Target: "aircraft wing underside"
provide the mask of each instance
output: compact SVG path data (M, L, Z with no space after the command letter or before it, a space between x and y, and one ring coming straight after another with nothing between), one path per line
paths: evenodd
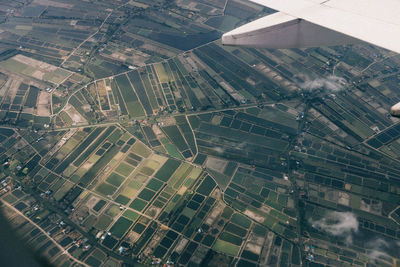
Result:
M255 3L280 11L249 23L223 35L222 40L223 44L253 47L278 48L309 47L327 45L334 45L358 43L364 41L400 53L400 1L395 0L282 0L250 0Z

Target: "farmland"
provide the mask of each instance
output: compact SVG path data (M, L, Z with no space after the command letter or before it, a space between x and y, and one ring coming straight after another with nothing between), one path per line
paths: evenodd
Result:
M301 49L259 49L222 46L220 36L225 32L273 11L245 0L123 1L34 0L0 3L0 199L2 213L13 229L34 252L54 266L155 266L155 262L177 266L393 266L399 265L400 216L400 121L387 113L391 106L399 101L400 57L379 48L364 44Z

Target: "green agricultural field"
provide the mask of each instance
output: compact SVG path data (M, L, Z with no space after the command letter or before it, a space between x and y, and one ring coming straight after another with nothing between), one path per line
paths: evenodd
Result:
M141 105L135 92L134 92L132 87L126 75L120 75L115 78L117 82L120 91L125 103L127 109L131 117L135 118L142 117L145 115L144 111Z
M115 198L115 200L116 202L122 204L122 205L126 205L128 202L129 204L130 198L129 198L126 196L121 194L119 195Z
M212 191L215 188L216 184L214 180L209 176L207 176L203 181L196 191L199 193L204 194L202 195L208 196Z
M247 133L240 131L221 127L210 124L201 124L200 131L208 134L217 135L223 138L232 138L240 142L248 142L256 145L260 145L279 151L283 151L287 146L289 144L285 141L271 138L267 137L262 137L258 135L250 135Z
M178 199L177 200L174 196L174 199L171 200L164 209L164 211L168 213L172 211L176 205L178 203L176 203ZM179 197L179 195L176 196Z
M162 187L164 183L155 178L151 179L153 180L150 180L146 186L148 188L152 190L157 191Z
M129 210L125 211L125 213L124 211L123 216L132 221L135 222L140 216L139 214L133 211Z
M223 232L219 237L220 239L233 244L239 246L241 246L242 242L242 240L241 238L237 236L227 232Z
M106 201L101 199L101 200L98 201L93 208L93 210L97 212L101 210L107 203Z
M128 185L129 187L133 189L138 190L143 186L143 182L138 181L135 180L131 181Z
M168 182L169 182L169 185L172 185L174 189L178 189L182 184L194 167L192 165L185 163L183 163L171 178Z
M175 158L183 160L184 159L182 155L180 153L175 145L167 143L168 144L164 144L165 149L167 150L168 154Z
M213 249L220 252L225 253L232 256L236 256L240 249L240 247L234 245L228 242L219 239L214 243L213 248Z
M20 54L1 62L0 66L12 72L17 73L28 76L32 78L52 83L53 84L58 84L67 78L72 73L64 69L59 68L53 65L31 58L25 56Z
M193 218L196 213L197 212L189 208L185 207L182 212L182 214L189 218Z
M154 65L155 69L156 69L157 75L161 83L167 83L169 79L168 80L168 76L162 64L160 63Z
M144 166L140 171L142 173L149 176L153 174L154 173L154 169Z
M72 182L68 181L66 181L62 187L54 194L54 197L57 201L63 198L74 185Z
M234 224L230 223L225 227L225 230L233 234L237 235L241 237L245 237L247 233L248 232L244 229Z
M236 23L240 21L241 20L237 18L232 16L224 15L225 16L220 16L212 17L204 23L212 27L217 28L224 32L231 30L232 30Z
M144 188L139 194L138 197L144 200L149 201L152 199L155 194L156 193L152 191L147 189L148 188Z
M135 201L134 199L130 205L130 207L138 211L143 211L143 210L148 203L146 201L136 198Z
M112 227L111 226L110 232L115 236L120 239L123 235L133 223L132 221L127 219L123 217L120 217Z
M275 108L265 107L267 108L262 109L262 110L258 116L259 117L276 123L279 124L292 128L297 129L298 125L298 121L297 121L295 116L286 112L284 112Z
M108 226L112 223L112 218L109 218L111 217L105 215L101 215L98 219L97 223L93 226L97 229L100 230L106 230Z
M162 128L163 130L170 139L177 147L180 151L183 151L188 149L186 142L181 133L176 125L170 125L172 126L167 126Z
M133 146L132 151L138 155L140 155L141 157L148 158L146 157L150 156L151 152L146 146L139 142L136 142Z
M84 227L89 228L90 228L94 225L96 221L96 217L93 215L89 215L85 220L83 223Z
M88 145L87 141L89 140L85 140L85 144L83 144L79 147L83 147L82 148L87 150L84 152L75 160L74 165L77 166L81 165L89 156L93 151L98 148L103 141L112 133L115 128L114 126L107 128L105 132L99 137L98 138L97 137L98 132L97 134L94 134L94 136L91 135L92 139L94 137L97 138L88 148L87 145ZM93 131L96 132L96 131L97 130Z
M121 174L126 177L133 171L134 167L133 167L130 165L124 163L120 163L120 165L114 170L117 172Z
M90 168L88 172L85 173L80 182L81 184L86 185L93 179L100 170L108 164L109 164L112 158L118 153L119 149L117 146L112 146L94 165Z
M160 162L153 160L148 160L145 165L147 167L152 169L156 169L160 166Z
M112 204L105 210L104 214L108 215L113 218L119 214L120 212L119 206Z
M399 100L400 59L391 52L368 45L283 49L256 49L221 45L221 34L247 22L272 14L272 10L244 0L204 0L158 1L140 0L96 1L34 0L30 1L3 1L0 5L0 180L3 215L22 237L33 242L33 253L57 266L73 266L82 265L115 267L133 264L147 266L157 257L164 264L169 260L185 266L301 266L306 247L314 246L312 266L393 266L399 261L400 241L400 122L389 114L390 107ZM351 223L351 229L343 236L322 226L326 222L337 228L343 220ZM48 231L57 237L52 242L43 233ZM89 242L77 247L75 243L86 238ZM60 246L69 250L71 257L59 250ZM61 236L55 230L71 228ZM122 246L128 248L125 252L118 252ZM18 210L25 216L15 216ZM140 257L142 263L132 263Z
M117 188L111 185L105 183L101 183L96 187L96 191L100 193L105 196L111 195L115 192Z
M236 213L232 216L231 221L231 222L235 223L241 226L246 229L248 229L250 227L251 223L251 221L246 217L245 216L238 213Z
M109 176L106 180L106 181L112 185L117 186L115 187L119 187L125 179L125 178L118 174L113 172Z
M228 184L230 181L230 177L227 176L219 172L214 171L210 169L207 169L207 170L212 176L220 187L224 189Z
M154 176L165 182L167 181L180 165L180 162L176 160L172 159L168 159L167 161L159 170Z

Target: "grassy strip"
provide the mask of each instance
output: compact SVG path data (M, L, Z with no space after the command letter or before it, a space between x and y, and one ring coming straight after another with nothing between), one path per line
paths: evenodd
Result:
M80 186L87 186L95 177L100 170L109 163L112 159L119 151L119 147L114 145L103 155L103 157L98 160L85 174L81 179L79 183Z
M55 169L56 174L57 173L61 173L70 165L72 161L78 157L84 149L88 147L91 142L102 132L104 128L103 127L99 127L94 130L93 131L79 146L80 147L75 148L73 152Z
M106 138L107 137L108 137L115 128L115 126L111 126L87 149L84 153L82 153L74 163L75 166L78 166L82 164L84 160L86 160L89 156Z

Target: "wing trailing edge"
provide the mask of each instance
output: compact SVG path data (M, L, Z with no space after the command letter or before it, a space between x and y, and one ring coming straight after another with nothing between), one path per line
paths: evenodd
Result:
M280 15L268 16L260 20L265 22L264 26L250 24L243 26L247 31L249 40L244 40L243 35L237 35L236 29L224 36L224 43L260 47L267 47L272 44L271 48L302 47L323 45L352 44L354 40L346 43L344 37L339 37L338 33L342 34L348 38L352 38L378 46L395 52L400 53L400 15L399 17L400 4L400 0L287 0L250 0L250 1L281 12ZM288 27L286 23L291 20L296 20L296 18L300 19L297 26ZM262 27L266 30L273 28L277 31L270 36L262 32ZM290 43L285 45L284 34L293 35L295 37L286 37ZM258 26L256 30L252 30L250 26ZM263 40L267 42L262 46L260 40ZM282 46L277 47L280 41ZM332 30L330 36L328 29ZM278 21L280 16L283 21ZM280 39L274 41L275 37ZM316 27L318 24L321 28Z
M222 36L222 44L229 45L260 48L296 48L351 44L362 42L360 40L307 21L281 12L277 12L244 25L227 33Z

